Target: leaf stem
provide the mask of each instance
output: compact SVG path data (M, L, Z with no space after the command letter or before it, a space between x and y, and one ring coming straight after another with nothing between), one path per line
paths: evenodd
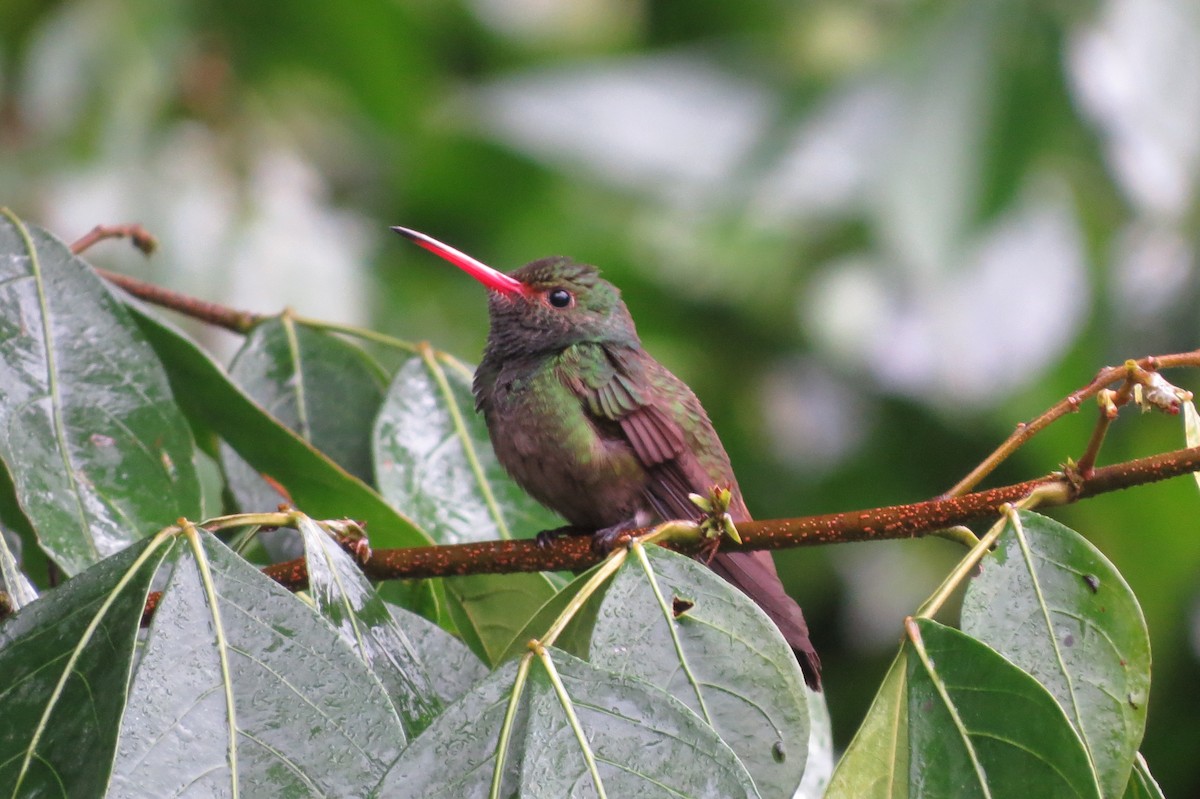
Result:
M489 792L489 799L501 799L501 792L505 764L520 701L532 663L533 653L528 653L520 660L510 696L497 741L492 782Z
M544 646L540 645L533 651L545 669L548 677L578 743L598 796L602 799L606 799L607 795L600 777L594 754L581 723L574 709L574 705L556 670L552 659Z

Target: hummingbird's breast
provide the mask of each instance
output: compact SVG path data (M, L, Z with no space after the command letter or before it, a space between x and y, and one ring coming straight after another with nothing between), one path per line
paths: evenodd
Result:
M623 523L647 510L644 488L649 475L615 426L609 430L586 413L578 397L562 381L556 358L547 358L536 364L508 364L495 371L495 379L490 386L476 384L478 404L484 415L496 455L509 474L529 494L576 526L597 529Z

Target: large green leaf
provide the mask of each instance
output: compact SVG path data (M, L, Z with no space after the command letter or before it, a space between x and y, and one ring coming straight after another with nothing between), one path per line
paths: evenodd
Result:
M927 619L917 619L910 634L912 649L907 660L907 689L909 758L908 767L909 795L916 797L1025 797L1030 796L1099 798L1101 792L1083 744L1056 702L1037 681L976 640L960 632Z
M603 561L581 573L544 603L528 620L514 636L501 656L501 660L520 656L528 650L528 642L533 639L541 639L558 617L564 612L571 601L592 577L595 571L603 566ZM610 580L596 590L591 599L578 609L560 632L554 642L556 646L581 659L589 660L592 631L604 592L610 584Z
M448 705L458 699L472 686L487 677L488 669L466 644L434 622L403 607L387 603L391 614L415 648L427 662L434 662L436 666L427 670L433 689L443 705Z
M110 797L197 795L292 796L359 796L382 775L406 741L401 723L378 680L333 628L303 603L227 549L214 537L200 530L192 545L177 547L170 580L156 612L129 695L130 712L125 717Z
M648 682L677 698L704 719L730 745L751 774L762 797L793 797L805 772L810 732L807 691L795 656L766 614L751 600L696 560L653 546L634 549L644 557L629 557L605 592L592 633L589 661L595 666Z
M169 378L184 411L199 424L210 429L227 441L256 471L269 474L287 490L297 506L315 518L352 518L366 524L373 547L425 546L431 542L428 536L381 498L374 490L323 455L297 434L280 424L230 381L224 370L185 336L134 302L129 305L138 323L167 368Z
M534 662L514 719L504 767L505 782L500 795L529 798L597 795L584 752L591 754L607 797L757 797L752 780L734 754L701 719L674 698L638 680L601 670L554 648L548 652L563 692L556 691L550 672L540 660ZM497 740L512 693L517 667L511 661L453 705L406 749L374 795L469 798L487 796L496 761ZM579 723L573 728L566 707Z
M372 670L383 685L408 734L415 737L442 707L430 679L430 672L442 666L434 658L435 650L425 652L414 647L387 607L358 567L332 536L314 521L305 517L297 525L303 538L309 583L309 592L319 612L334 626L345 641Z
M431 726L405 749L370 796L382 799L400 796L421 797L425 799L470 799L486 797L494 769L498 737L509 704L514 680L518 671L516 661L510 661L489 675L438 716ZM506 788L500 796L515 796L515 781L522 754L519 748L508 753L505 776ZM523 738L526 715L523 704L512 724L517 741Z
M175 403L161 364L128 313L107 291L97 276L62 243L40 229L28 228L6 211L0 221L0 454L12 478L17 499L43 546L67 573L75 573L182 516L199 515L200 492L194 465L195 449L187 424Z
M558 650L550 652L564 695L557 694L547 670L536 663L532 673L528 728L525 736L521 796L555 799L585 790L592 780L583 757L584 745L578 741L565 709L571 708L595 758L598 775L608 796L758 797L753 780L725 742L700 718L673 697L632 678L598 668Z
M351 474L366 482L372 483L371 428L384 394L384 375L361 348L335 335L298 323L286 313L255 326L231 364L228 375L266 412L295 432ZM243 511L272 511L284 498L226 444L220 451L230 490Z
M92 567L36 600L0 625L0 789L0 797L59 796L101 796L109 780L144 603L157 566L170 549L162 539L148 539Z
M1145 725L1150 683L1150 654L1148 633L1137 599L1114 566L1098 550L1077 533L1044 516L1023 511L1020 530L1010 525L999 539L996 550L982 562L982 573L973 579L963 601L962 628L1035 677L1053 695L1083 739L1097 771L1105 796L1117 796L1127 783Z

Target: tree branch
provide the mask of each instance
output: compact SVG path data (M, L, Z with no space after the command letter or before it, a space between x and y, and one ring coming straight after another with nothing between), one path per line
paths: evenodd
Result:
M1019 501L1038 488L1044 491L1043 505L1061 505L1105 493L1200 471L1200 446L1098 468L1090 476L1056 473L1042 478L965 495L903 505L798 518L739 522L740 545L722 540L722 551L766 550L825 544L924 537L935 531L992 517L1001 505ZM365 575L374 580L415 579L489 573L507 573L545 571L576 571L588 568L602 558L586 536L557 540L550 548L540 548L533 539L383 550L376 550L360 562ZM263 572L291 590L302 590L308 582L303 558L266 567ZM689 541L673 541L664 545L686 554L696 554L705 543L699 536Z

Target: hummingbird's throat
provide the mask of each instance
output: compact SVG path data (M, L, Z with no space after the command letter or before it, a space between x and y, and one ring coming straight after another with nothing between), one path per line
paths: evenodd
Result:
M427 250L452 263L473 277L487 288L505 295L528 294L528 287L519 281L491 267L456 249L422 233L404 227L394 226L393 230Z

